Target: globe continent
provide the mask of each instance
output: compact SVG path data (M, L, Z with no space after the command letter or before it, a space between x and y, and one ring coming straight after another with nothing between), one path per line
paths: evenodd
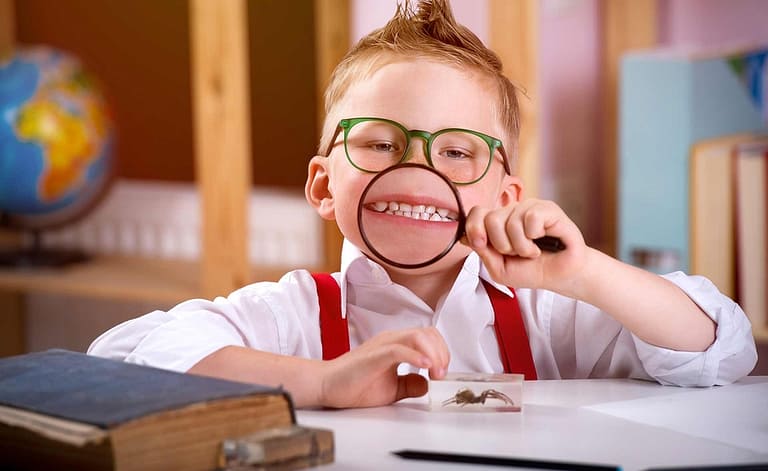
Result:
M114 166L112 154L113 138L112 124L101 92L73 55L51 48L38 47L20 50L9 60L0 64L0 212L2 225L31 230L46 229L74 221L92 208L107 189Z

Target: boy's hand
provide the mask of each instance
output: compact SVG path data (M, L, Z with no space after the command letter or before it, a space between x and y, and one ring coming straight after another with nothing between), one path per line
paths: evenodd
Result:
M466 220L466 237L471 248L477 252L495 281L512 287L543 288L564 293L572 292L574 283L584 266L586 259L586 247L580 230L554 202L535 199L528 199L518 203L492 210L479 207L472 208ZM532 240L545 236L558 237L567 248L557 253L542 252Z
M322 380L319 403L327 407L367 407L387 405L407 397L418 397L424 395L428 388L426 379L417 374L398 376L397 368L400 363L408 363L417 367L429 369L430 377L437 379L444 377L450 358L448 348L441 334L433 327L384 332L370 339L358 347L331 361L323 362Z

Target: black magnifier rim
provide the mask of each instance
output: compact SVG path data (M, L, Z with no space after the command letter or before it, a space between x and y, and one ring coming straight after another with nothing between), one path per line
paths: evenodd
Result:
M358 229L367 248L381 261L396 268L411 269L421 268L435 263L449 253L456 243L464 235L466 217L458 190L453 182L440 172L431 167L422 164L414 163L403 163L388 168L378 173L367 185L362 194L358 203L357 217ZM450 189L456 201L458 208L458 223L455 237L442 252L432 258L422 262L411 264L394 261L383 255L375 248L366 235L362 221L365 200L368 192L377 181L388 173L405 168L414 168L422 170L426 170L436 175L444 181Z

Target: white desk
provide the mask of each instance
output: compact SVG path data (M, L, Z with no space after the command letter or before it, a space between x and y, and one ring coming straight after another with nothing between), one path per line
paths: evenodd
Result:
M396 469L477 469L477 466L408 460L391 455L391 451L409 449L587 463L618 465L627 471L664 466L684 466L768 462L768 376L748 378L734 385L711 388L679 388L632 380L583 380L526 382L524 386L523 411L518 413L471 412L430 412L424 399L403 401L388 407L346 410L306 410L298 412L298 422L302 425L330 428L335 432L336 448L335 464L319 469L338 470Z

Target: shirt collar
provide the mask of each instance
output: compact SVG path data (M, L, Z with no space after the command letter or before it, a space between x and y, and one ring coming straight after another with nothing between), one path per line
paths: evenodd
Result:
M367 284L375 284L388 285L392 283L388 273L381 265L370 259L358 248L345 238L342 245L341 262L341 276L340 280L341 296L341 311L342 318L346 318L348 282L350 278L356 281L364 280ZM475 277L478 284L484 279L500 291L511 297L515 296L507 286L495 282L490 276L486 268L482 263L479 257L475 252L471 252L465 260L459 277Z
M386 281L392 283L383 267L371 260L351 242L345 238L343 241L341 257L341 277L340 281L341 295L341 314L342 318L346 318L348 283L350 277L355 278L359 277L365 279Z

